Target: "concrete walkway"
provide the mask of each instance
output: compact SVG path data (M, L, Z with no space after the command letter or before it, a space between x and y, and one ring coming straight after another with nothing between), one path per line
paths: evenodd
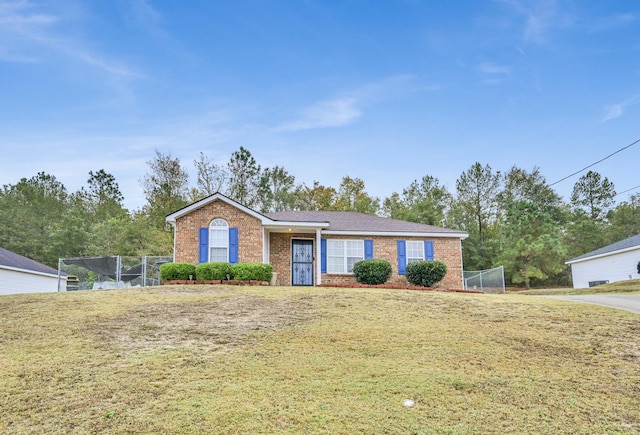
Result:
M640 314L640 294L605 294L595 295L574 295L552 296L547 296L556 299L594 304L628 311Z

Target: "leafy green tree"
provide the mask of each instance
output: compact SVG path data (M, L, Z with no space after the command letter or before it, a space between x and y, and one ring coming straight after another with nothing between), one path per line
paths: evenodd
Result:
M95 223L84 194L81 192L77 192L70 195L66 204L66 209L60 220L53 223L49 229L49 233L45 244L43 250L47 257L54 261L54 259L87 256L88 254L87 248L92 230L92 228Z
M295 177L287 172L283 167L276 166L272 169L267 167L262 173L259 185L258 192L261 202L261 213L291 210L294 208L296 199Z
M128 256L157 255L171 255L173 248L172 233L152 225L147 215L141 212L132 215L111 218L93 225L87 242L86 255L91 256L113 256L117 255Z
M192 201L196 201L203 198L218 192L225 194L229 178L229 174L225 167L216 164L201 151L194 163L197 171L197 187L192 190L191 197Z
M462 173L460 177L456 182L456 189L457 193L456 204L468 219L464 221L468 223L473 222L473 227L465 229L478 234L480 241L484 241L488 226L496 222L498 210L498 195L500 192L500 172L493 173L492 169L488 164L484 167L476 161L468 171Z
M260 204L260 199L258 193L261 176L261 167L257 163L255 159L247 149L240 147L239 151L235 151L232 155L228 164L228 168L230 176L229 185L229 196L236 201L252 209L258 209Z
M488 164L483 167L480 163L476 162L471 168L461 174L460 178L456 182L456 198L447 217L447 226L464 230L469 233L469 237L463 241L463 255L466 270L478 270L491 268L494 263L496 252L498 248L495 237L498 219L498 195L500 191L500 183L501 177L500 172L494 173Z
M82 193L86 199L86 205L97 221L102 221L114 217L122 216L128 212L123 206L123 202L124 198L116 181L114 176L101 169L97 172L89 171L89 178L87 181L88 186L87 190L81 189Z
M545 178L540 172L539 168L535 167L530 173L523 169L513 166L510 171L504 174L504 185L503 189L498 195L498 200L501 207L506 211L514 203L521 200L528 201L543 209L548 210L561 206L562 201L558 194L548 185Z
M338 190L336 200L332 208L339 211L351 211L369 214L377 214L380 208L380 202L378 198L372 197L366 193L364 181L358 178L352 178L346 175L342 180Z
M608 211L614 203L614 198L616 194L614 186L605 176L604 178L598 173L590 170L586 175L582 176L574 186L571 197L571 202L574 207L585 211L591 219L597 220L601 220L605 218Z
M640 194L633 194L628 200L621 203L608 214L608 220L610 224L608 241L612 243L640 234Z
M337 191L332 187L327 187L321 184L317 181L313 181L313 187L310 187L304 184L298 187L296 194L296 203L295 208L298 210L317 211L328 210L332 210L336 199Z
M452 200L452 196L443 185L440 184L438 179L432 176L426 175L420 181L414 180L407 188L403 189L402 196L395 192L389 197L384 200L383 209L385 215L392 218L432 225L443 225L445 220L445 212L450 205Z
M149 166L150 170L144 177L141 182L147 202L144 210L149 217L150 224L157 228L165 228L166 224L165 220L165 216L183 207L187 204L188 191L188 172L181 166L179 158L172 158L170 154L164 154L156 150L155 153L155 158L147 162Z
M24 256L56 268L58 260L46 247L53 228L60 224L67 209L68 192L62 183L57 180L55 176L40 172L36 176L29 178L22 178L16 185L4 185L0 197L0 246Z
M561 230L550 213L532 202L524 200L515 200L506 214L504 233L504 245L496 261L505 267L505 274L510 275L512 283L523 284L528 289L533 279L544 280L563 271L567 253L562 241Z

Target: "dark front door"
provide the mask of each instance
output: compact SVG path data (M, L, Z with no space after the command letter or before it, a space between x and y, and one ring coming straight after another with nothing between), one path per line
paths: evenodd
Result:
M304 286L302 285L312 286L314 282L313 279L313 240L298 240L294 239L292 242L292 283L295 287L297 285Z

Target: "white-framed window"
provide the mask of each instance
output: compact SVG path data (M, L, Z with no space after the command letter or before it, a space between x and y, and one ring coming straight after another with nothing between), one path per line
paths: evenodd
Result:
M407 265L413 262L422 261L425 259L424 246L424 241L406 241L406 255Z
M364 240L337 240L327 239L327 273L353 273L353 267L356 262L364 259Z
M217 218L212 221L209 227L209 262L229 262L229 227L227 222L223 219Z

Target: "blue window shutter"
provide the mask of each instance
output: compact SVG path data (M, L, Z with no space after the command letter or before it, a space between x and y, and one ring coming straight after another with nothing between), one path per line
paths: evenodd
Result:
M406 273L406 244L405 240L398 240L397 244L398 250L398 274L403 275L407 274Z
M327 241L325 238L321 238L321 273L327 273Z
M364 258L365 260L372 259L374 258L373 253L373 240L364 240Z
M238 264L238 228L234 227L229 229L229 263L234 264Z
M208 261L208 242L209 228L199 228L199 263L204 263Z
M425 256L425 260L434 260L434 249L433 242L431 241L425 241L424 244Z

